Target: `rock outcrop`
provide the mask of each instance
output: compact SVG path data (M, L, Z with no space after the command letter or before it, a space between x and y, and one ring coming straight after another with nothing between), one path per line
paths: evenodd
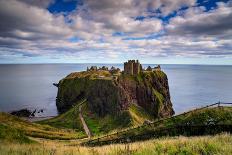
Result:
M34 111L32 111L28 109L23 109L19 110L10 112L10 114L20 117L34 117L36 112L36 108Z
M116 77L108 71L86 71L82 72L72 73L65 78L60 81L59 84L56 104L59 112L64 112L70 108L78 101L86 97L88 106L92 112L97 113L99 117L109 114L116 115L121 112L128 109L131 104L136 104L142 107L150 114L155 118L164 117L170 116L174 114L170 97L167 75L161 70L151 71L145 71L141 72L137 75L131 75L123 74L119 73Z

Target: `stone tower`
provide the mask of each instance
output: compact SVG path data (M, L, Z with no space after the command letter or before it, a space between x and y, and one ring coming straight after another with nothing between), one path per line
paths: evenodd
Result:
M138 60L134 61L136 60L128 60L128 62L125 62L124 65L124 73L126 74L133 75L137 75L142 69L142 67Z

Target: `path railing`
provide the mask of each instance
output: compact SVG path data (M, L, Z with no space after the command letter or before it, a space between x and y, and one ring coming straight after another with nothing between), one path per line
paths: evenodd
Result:
M220 107L224 107L227 106L232 105L232 103L228 103L222 102L219 101L219 102L212 104L208 105L198 108L176 115L169 117L161 119L148 123L135 127L130 128L116 132L111 134L107 134L103 136L94 138L95 139L91 139L86 142L84 142L84 144L88 144L100 142L103 139L107 139L105 138L109 139L115 137L115 136L118 137L118 135L123 135L123 134L128 132L129 131L137 130L141 128L147 127L150 126L148 127L154 128L156 124L158 124L164 121L166 121L172 119L173 117L182 116L187 114L192 113L196 111L212 107L216 107L216 106Z

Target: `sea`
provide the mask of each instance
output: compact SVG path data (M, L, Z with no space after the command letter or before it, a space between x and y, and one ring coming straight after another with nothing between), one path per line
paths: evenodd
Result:
M123 64L2 64L0 67L0 111L9 112L25 108L32 109L43 109L43 113L37 114L37 116L54 116L58 114L55 102L57 94L57 87L53 86L53 83L58 83L63 78L72 72L76 72L86 70L86 68L95 65L100 67L104 65L109 67L114 66L123 69ZM176 115L177 114L199 107L218 102L232 102L232 66L212 65L183 65L163 64L161 67L168 77L169 86L171 98ZM143 64L143 67L152 66L156 66L156 64Z

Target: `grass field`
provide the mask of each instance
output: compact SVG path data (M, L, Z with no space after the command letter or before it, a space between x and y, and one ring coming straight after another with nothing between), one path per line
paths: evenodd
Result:
M41 121L37 123L33 123L19 119L20 118L4 113L0 113L0 155L16 155L20 154L27 155L41 155L52 154L56 155L63 154L86 154L99 155L110 154L114 155L129 154L139 155L148 154L174 154L190 154L188 155L209 154L228 155L232 154L232 135L227 133L217 134L218 135L187 137L182 136L170 137L165 137L131 143L122 143L91 147L80 145L87 141L86 136L82 130L77 127L73 129L73 123L79 123L72 120L78 121L78 104L67 112L52 119ZM142 128L134 130L128 130L122 134L120 132L113 138L124 137L143 134L160 127L171 127L180 124L190 124L194 125L209 124L232 124L232 107L214 107L191 112L168 119L152 125L146 125ZM90 114L87 107L84 103L83 108L83 114L90 129L96 133L103 134L112 131L118 131L134 125L138 125L151 117L141 108L133 104L126 113L121 115L121 117L113 117L107 116L103 119L99 119L91 113ZM107 137L100 140L111 140L112 137ZM123 127L119 125L123 123Z
M199 155L197 154L208 155L216 154L219 155L232 155L232 135L224 133L214 136L209 136L187 137L168 137L160 139L156 139L152 140L127 144L115 144L99 147L86 147L78 145L78 141L66 141L61 142L57 141L41 141L41 143L26 144L10 143L1 143L0 147L0 151L1 155L9 155L7 154L16 155L20 154L27 155L54 155L52 154L61 155L65 154L68 155L121 155L154 155L163 155L167 154L174 155L178 154L185 155Z
M126 112L126 111L117 116L108 115L103 118L101 118L95 114L90 112L90 111L88 108L87 104L85 104L82 109L83 111L83 116L90 130L95 136L104 134L110 132L110 131L119 130L126 127L130 126L131 122L130 117L128 112Z
M68 139L74 139L81 138L85 137L85 133L84 135L83 132L76 131L71 129L62 129L53 127L49 125L44 125L28 122L6 113L0 113L0 126L1 124L0 131L3 138L1 139L4 139L3 134L6 131L11 130L16 133L21 133L18 135L25 136L34 137L50 139L59 139L63 140ZM6 136L5 140L7 138Z
M79 117L79 113L78 109L79 105L85 100L82 100L66 112L62 114L61 114L56 117L49 119L36 122L36 123L40 124L49 125L58 128L68 129L72 129L78 131L84 132L83 127L81 121Z
M135 140L146 139L148 138L141 138L146 136L146 134L152 134L149 136L157 134L156 130L164 130L168 128L174 128L174 132L177 132L178 129L174 127L180 125L185 125L198 126L211 124L211 125L215 124L222 125L231 125L232 123L232 107L212 107L214 108L209 108L196 111L195 111L181 115L172 117L173 118L162 120L164 121L159 121L156 123L151 124L153 125L143 125L145 126L139 128L135 128L131 130L127 130L122 132L119 132L116 134L102 137L104 138L96 139L90 143L97 146L100 143L106 144L107 142L112 143L112 142L116 142L127 139L127 138L131 137L130 140ZM188 132L187 130L181 133L188 136ZM175 133L173 134L169 132L168 131L166 135L175 135ZM164 136L163 134L160 136ZM209 129L212 130L214 129Z
M83 115L86 122L88 126L92 133L96 136L105 134L111 132L115 132L134 126L142 125L143 124L145 120L152 120L152 117L141 107L134 104L132 104L129 108L129 110L125 111L120 114L116 116L108 115L103 118L100 118L96 115L90 112L86 104L83 107Z

